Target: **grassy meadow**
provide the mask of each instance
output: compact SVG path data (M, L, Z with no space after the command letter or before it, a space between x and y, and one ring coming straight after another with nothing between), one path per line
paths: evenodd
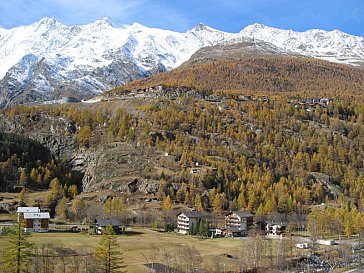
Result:
M167 252L172 256L186 246L193 247L200 253L202 260L201 266L207 269L218 266L227 270L236 270L238 257L251 239L223 238L205 239L192 236L184 236L173 233L163 233L141 228L134 228L128 231L126 235L118 235L118 241L120 245L120 249L123 253L124 262L127 267L127 272L132 273L138 273L149 272L148 268L143 265L147 263L159 263L166 264L165 255ZM77 233L57 231L53 231L46 233L32 233L28 240L39 247L43 245L50 245L55 247L72 249L80 253L93 252L101 236L82 233ZM6 247L6 236L0 237L0 251Z

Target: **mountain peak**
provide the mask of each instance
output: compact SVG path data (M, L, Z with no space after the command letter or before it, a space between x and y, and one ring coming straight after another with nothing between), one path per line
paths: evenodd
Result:
M204 31L211 32L222 32L220 31L210 27L205 24L201 22L200 21L197 25L187 32L200 32Z
M116 25L110 17L106 16L103 17L93 22L92 24L98 26L105 26L114 27L112 28L116 27Z
M46 32L50 30L55 29L60 26L62 26L62 24L58 22L56 18L54 17L44 17L37 22L32 25L33 26L35 27L35 31L42 32Z
M132 29L137 29L146 28L145 26L139 23L135 22L130 25L127 25L127 28Z
M55 17L43 17L45 18L41 18L37 23L34 23L38 25L38 26L43 25L52 26L50 25L54 25L58 23L59 23Z
M241 32L248 31L258 31L266 29L270 29L271 27L268 26L260 23L255 23L250 25L249 25L242 30Z
M209 29L209 27L205 24L201 22L199 22L193 29L193 30L198 31Z

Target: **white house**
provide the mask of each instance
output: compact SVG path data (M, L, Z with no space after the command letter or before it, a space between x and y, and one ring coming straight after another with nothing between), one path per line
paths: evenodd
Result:
M49 212L25 212L23 215L25 224L24 231L27 232L48 232L49 230L49 221L50 217Z
M286 229L287 225L284 223L277 223L271 222L273 223L267 223L266 228L267 235L273 236L282 237Z
M203 218L203 216L200 212L196 211L185 211L187 212L182 212L179 214L178 215L178 223L177 227L178 229L178 233L184 234L188 234L195 226L196 228L197 222L198 220Z
M17 210L18 219L18 223L21 221L19 220L24 218L22 217L24 213L35 213L40 212L40 208L38 207L18 207Z
M249 229L253 224L254 215L249 212L245 211L232 211L225 215L225 225L226 229L233 228L233 227L237 228L243 233L247 232Z

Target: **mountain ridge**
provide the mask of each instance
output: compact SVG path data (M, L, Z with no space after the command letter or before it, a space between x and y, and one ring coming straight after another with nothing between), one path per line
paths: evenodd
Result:
M59 97L66 93L79 97L94 95L139 78L147 77L156 73L168 71L177 67L188 60L199 48L228 43L238 43L247 40L268 43L281 50L290 54L296 54L358 66L364 62L364 38L343 33L339 31L331 31L313 30L300 33L289 30L280 30L260 24L254 24L246 27L238 33L229 33L214 29L202 23L183 33L155 28L150 28L137 23L130 25L118 26L107 16L88 24L66 26L55 19L46 17L30 25L8 29L0 29L0 107L36 100L45 100Z

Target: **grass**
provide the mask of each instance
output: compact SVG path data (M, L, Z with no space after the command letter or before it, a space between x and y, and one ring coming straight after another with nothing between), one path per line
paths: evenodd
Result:
M201 254L204 266L213 264L219 256L220 263L225 265L226 269L234 270L234 260L226 257L226 253L235 256L238 250L242 248L246 240L242 240L230 238L202 239L191 236L183 236L172 233L161 233L141 228L135 228L126 235L122 235L118 236L118 241L123 252L124 261L127 266L128 273L137 273L150 272L143 264L154 262L165 263L162 255L166 252L171 253L175 253L184 246L194 246ZM56 231L47 233L33 233L28 240L36 245L49 244L58 247L70 248L79 252L84 250L93 252L101 236L93 235L83 233L59 232ZM0 251L6 246L6 236L0 239Z

